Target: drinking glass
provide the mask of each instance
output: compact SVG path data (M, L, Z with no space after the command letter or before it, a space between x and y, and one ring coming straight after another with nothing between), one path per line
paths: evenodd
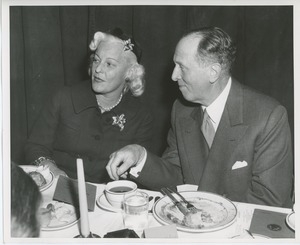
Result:
M124 195L123 208L123 219L125 228L132 229L137 231L141 231L148 227L148 215L149 197L147 193L139 191L137 191L137 192Z

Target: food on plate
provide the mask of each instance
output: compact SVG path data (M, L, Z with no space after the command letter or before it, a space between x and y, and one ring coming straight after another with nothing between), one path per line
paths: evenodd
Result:
M168 203L162 207L162 213L164 217L179 226L184 227L195 229L204 229L216 225L227 217L227 213L224 207L218 203L213 202L207 199L201 198L192 198L187 200L197 208L197 212L191 212L184 216L173 203ZM184 202L180 202L184 205Z
M33 171L28 173L35 182L39 188L40 187L41 187L46 184L46 180L44 176L40 173L36 171Z
M185 226L193 228L198 228L200 229L204 227L206 225L204 224L209 224L213 222L213 221L210 214L204 211L199 210L198 212L193 212L187 213L189 214L185 216L183 222Z
M50 171L48 166L42 166L42 165L37 167L31 166L30 167L30 168L24 169L32 178L35 182L40 188L44 186L48 183L50 175Z
M78 219L78 215L74 206L60 202L58 202L53 201L53 202L48 204L47 207L44 207L40 209L41 219L41 224L42 228L45 228L58 227L70 224Z
M49 224L51 220L51 215L52 209L48 207L49 205L46 207L48 208L40 208L40 214L41 220L40 218L41 226L42 227L47 227Z

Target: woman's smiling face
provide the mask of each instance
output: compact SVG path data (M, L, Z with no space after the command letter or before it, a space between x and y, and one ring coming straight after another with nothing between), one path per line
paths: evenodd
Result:
M124 87L126 71L127 71L131 64L126 56L127 55L124 51L124 44L120 41L109 39L100 43L97 49L93 60L91 77L92 83L92 87L95 93L103 94L107 94L111 93L113 94L120 95Z

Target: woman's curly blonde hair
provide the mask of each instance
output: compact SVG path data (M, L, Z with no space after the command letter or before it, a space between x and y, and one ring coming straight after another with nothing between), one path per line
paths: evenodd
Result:
M130 40L132 39L125 40L118 36L114 35L110 33L98 32L96 32L93 39L90 44L89 47L91 51L95 52L97 49L101 41L110 39L112 38L123 43L124 45L124 50L125 52L130 51L134 54L136 59L135 63L130 66L125 75L125 85L123 91L124 94L130 90L133 96L137 97L142 95L144 93L145 87L145 71L144 66L138 63L138 59L141 59L137 55L132 49L128 49L126 43ZM94 53L90 56L89 70L88 68L88 72L90 76L91 74L91 68L93 61ZM133 44L133 46L135 45L137 44Z

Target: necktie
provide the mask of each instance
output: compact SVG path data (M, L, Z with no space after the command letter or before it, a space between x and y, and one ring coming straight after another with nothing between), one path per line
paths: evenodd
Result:
M206 110L206 108L204 111L203 120L201 128L201 130L206 140L209 147L210 149L215 135L215 131L212 123Z

